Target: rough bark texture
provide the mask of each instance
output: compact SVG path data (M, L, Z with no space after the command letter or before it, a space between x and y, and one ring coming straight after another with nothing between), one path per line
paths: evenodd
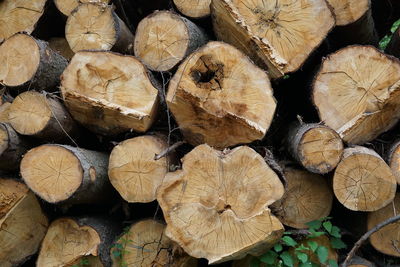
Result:
M390 168L376 152L370 149L363 147L358 146L344 149L343 158L336 169L333 179L333 190L338 200L348 209L356 211L375 211L381 209L392 201L395 195L397 186L396 179Z
M197 19L206 17L210 15L210 8L211 0L200 0L202 1L194 0L173 0L173 2L177 10L185 16Z
M90 51L82 51L75 54L62 76L61 89L65 103L71 114L76 120L93 132L106 135L111 135L130 130L141 132L145 132L149 129L156 118L159 100L158 95L158 85L143 65L135 57L122 55L110 52Z
M207 42L208 38L203 30L187 19L176 14L170 11L157 11L142 20L139 24L136 31L134 45L135 56L139 58L148 68L154 71L167 71L173 69L179 62L185 58L195 50Z
M57 203L61 202L70 204L103 202L108 201L112 193L107 174L108 158L107 154L64 145L55 145L47 144L32 149L24 156L20 167L21 175L28 187L44 200L51 203Z
M319 45L323 41L330 30L334 27L335 21L331 12L327 4L324 0L305 0L292 2L288 5L285 1L241 0L216 0L211 2L211 10L215 34L219 39L235 46L244 52L254 60L257 64L267 68L271 78L277 78L281 77L287 73L298 70L309 56Z
M0 45L0 61L4 63L0 65L0 84L8 87L12 87L16 89L30 89L56 91L60 80L60 75L68 64L67 60L50 48L47 42L35 39L27 34L15 34Z
M263 138L271 123L275 110L276 104L268 76L251 62L245 55L230 45L220 42L210 42L189 56L180 66L170 82L167 97L167 103L179 126L186 140L193 145L206 143L217 148L222 148L242 143L249 143Z
M398 120L400 116L400 63L396 58L387 56L372 46L349 46L334 53L325 58L313 84L313 99L322 121L340 134L344 141L353 144L362 144L372 140L392 127Z
M68 17L71 13L72 11L78 7L80 3L103 3L107 4L111 1L109 0L54 0L55 5L59 11L63 14Z
M65 34L67 40L72 51L77 52L81 50L111 50L123 53L129 54L133 53L132 49L134 36L133 35L125 24L116 14L113 7L105 4L88 3L86 4L81 4L74 10L73 10L66 23Z
M28 148L28 143L21 137L17 133L9 124L5 123L0 123L0 170L4 170L9 171L18 170L19 166L21 160L23 155L24 155Z
M48 220L42 211L38 201L35 196L24 184L13 179L0 178L0 266L4 267L19 266L27 260L27 259L38 251L40 244L46 233L48 225Z
M277 175L265 162L263 158L253 150L244 146L222 152L215 150L207 145L199 145L183 158L183 165L182 169L166 175L163 184L159 187L157 199L162 209L167 224L166 235L181 246L189 255L199 258L206 258L211 264L244 257L246 254L259 255L266 251L278 241L283 232L283 226L271 212L268 206L283 196L284 188Z
M79 130L78 126L72 118L65 107L59 100L54 97L46 96L45 94L33 91L27 91L17 96L11 105L8 112L8 120L12 127L20 134L39 138L51 142L70 142L78 137Z
M332 129L326 126L319 124L313 124L293 123L288 133L287 142L288 149L294 159L308 170L315 173L324 174L329 172L335 169L341 158L343 153L344 145L339 135Z

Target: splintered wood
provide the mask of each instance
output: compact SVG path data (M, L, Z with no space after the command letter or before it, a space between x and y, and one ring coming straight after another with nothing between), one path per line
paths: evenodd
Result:
M222 152L205 145L200 145L195 148L183 158L182 170L168 173L158 191L157 199L163 211L167 224L166 235L181 246L190 255L197 258L205 258L212 264L243 257L247 254L258 255L274 245L280 238L284 230L282 224L271 212L268 206L281 198L284 192L284 188L277 175L264 161L262 157L249 147L242 146L229 151Z

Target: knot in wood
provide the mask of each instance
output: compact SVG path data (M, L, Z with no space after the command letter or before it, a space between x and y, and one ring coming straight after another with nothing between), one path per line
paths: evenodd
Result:
M212 57L211 55L202 55L197 61L191 69L191 76L193 80L199 88L207 89L212 90L222 90L222 81L224 77L224 65L222 62L216 61Z

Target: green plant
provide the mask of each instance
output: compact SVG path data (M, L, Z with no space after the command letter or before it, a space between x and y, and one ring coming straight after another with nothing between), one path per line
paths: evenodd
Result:
M347 247L341 239L340 229L332 224L329 217L318 220L307 223L308 229L302 232L304 235L300 240L296 241L294 237L299 235L292 231L285 232L280 241L271 249L261 256L253 259L251 263L251 267L257 267L261 266L270 267L292 267L297 264L300 267L317 267L323 264L332 267L337 267L338 265L336 261L328 258L329 248L315 241L315 239L324 236L328 239L331 249L341 249ZM312 258L316 258L318 262L312 259L311 255L316 255Z
M83 256L78 264L71 265L73 266L70 267L82 267L89 266L90 262L88 261L90 260L84 257Z
M121 236L118 240L118 241L111 245L111 253L113 260L117 263L119 267L126 267L128 266L126 262L124 260L124 256L127 252L126 248L128 244L133 242L133 241L129 239L129 227L126 227L123 232Z
M397 29L400 25L400 19L396 21L395 21L392 26L390 31L391 33L387 35L386 35L381 39L379 43L379 47L381 50L385 50L391 39L393 34Z

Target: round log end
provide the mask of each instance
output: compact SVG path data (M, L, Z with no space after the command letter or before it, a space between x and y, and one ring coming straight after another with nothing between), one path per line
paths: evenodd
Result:
M335 14L336 22L336 26L344 26L355 22L361 18L370 8L371 0L360 0L356 1L348 0L327 0L333 9L333 13Z
M211 0L204 0L200 1L194 0L173 0L174 4L179 12L188 17L195 18L202 18L210 15L210 8Z
M80 3L103 3L107 4L111 1L109 0L54 0L54 2L57 8L60 12L66 16L69 16L74 9L78 7Z

